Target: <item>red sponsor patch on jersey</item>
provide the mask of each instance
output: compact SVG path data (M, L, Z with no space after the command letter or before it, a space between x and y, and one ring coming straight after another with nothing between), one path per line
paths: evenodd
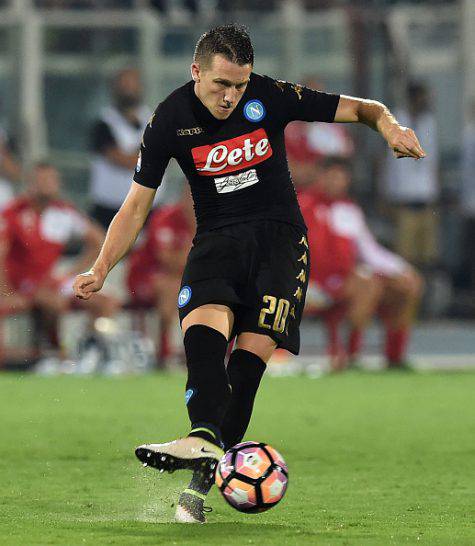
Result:
M267 135L264 129L260 128L252 132L227 140L210 145L201 146L192 149L192 154L195 166L199 174L206 176L214 176L232 172L250 167L264 161L272 156L273 152Z

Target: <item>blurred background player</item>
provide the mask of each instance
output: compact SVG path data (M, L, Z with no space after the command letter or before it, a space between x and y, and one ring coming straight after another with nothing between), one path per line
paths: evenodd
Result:
M187 186L183 192L180 201L175 204L166 206L152 213L142 241L130 255L127 282L132 304L136 307L155 307L159 318L158 363L159 367L167 367L171 362L176 360L171 344L171 340L173 329L178 323L176 305L181 279L196 227L192 198Z
M393 209L396 226L395 251L409 261L426 270L431 268L437 264L439 253L438 216L435 208L439 200L440 190L438 176L438 165L439 161L437 125L432 109L429 89L424 83L412 82L407 87L405 108L395 109L395 114L402 123L412 127L420 137L421 144L427 152L427 160L422 162L407 162L399 161L387 153L383 183L383 192L388 205Z
M285 131L285 139L289 165L292 175L292 179L297 191L304 190L307 185L311 184L318 175L320 166L327 156L351 159L354 154L354 142L350 132L346 126L341 124L329 124L320 122L310 123L302 121L294 121L289 123ZM302 83L308 88L324 91L325 86L321 79L315 76L307 76Z
M368 228L362 209L350 198L348 193L351 180L351 172L348 161L336 158L330 158L325 161L321 174L299 198L307 225L310 250L313 257L310 273L310 282L307 303L307 312L325 312L329 328L329 352L332 368L338 370L357 358L361 347L362 332L367 326L378 308L382 309L386 327L386 342L384 351L388 366L400 366L404 363L409 330L417 304L421 295L422 280L418 273L404 260L378 244ZM342 310L350 328L346 348L341 341L337 325L340 321Z
M95 154L91 168L90 190L91 212L92 217L106 229L125 198L130 185L130 173L135 167L143 130L151 115L151 110L143 104L143 91L139 73L136 69L128 68L118 72L112 82L112 104L104 109L92 129L92 149Z
M0 283L3 309L14 313L32 310L47 339L37 340L38 344L47 343L49 349L59 350L56 328L58 318L73 302L77 306L77 300L72 298L71 279L89 265L100 247L104 234L101 228L89 220L73 206L61 198L59 171L49 163L38 163L32 170L27 191L13 200L3 212L1 218L0 257ZM80 302L81 308L89 311L92 317L112 316L118 308L118 302L103 292L96 301ZM82 252L70 265L68 270L59 275L55 269L62 254L73 239L80 239L84 244Z

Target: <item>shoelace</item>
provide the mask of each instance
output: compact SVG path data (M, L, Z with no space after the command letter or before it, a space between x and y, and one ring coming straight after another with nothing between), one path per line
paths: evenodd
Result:
M206 513L209 513L213 511L212 507L207 506L203 506L202 511Z

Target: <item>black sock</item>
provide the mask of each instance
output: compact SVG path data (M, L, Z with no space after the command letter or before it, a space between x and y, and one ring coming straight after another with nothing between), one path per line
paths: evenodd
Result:
M262 377L266 368L266 365L263 360L252 352L242 349L237 349L231 354L227 368L228 375L232 390L231 398L222 425L222 435L225 449L228 449L242 440L250 422L255 397Z
M202 325L193 325L187 329L184 338L184 342L188 372L188 379L186 385L186 399L188 412L192 428L190 435L202 437L219 445L221 444L221 425L231 396L228 376L224 363L228 342L224 335L212 328Z
M215 482L214 471L214 467L208 474L203 470L194 470L192 477L187 489L198 492L202 495L207 495Z

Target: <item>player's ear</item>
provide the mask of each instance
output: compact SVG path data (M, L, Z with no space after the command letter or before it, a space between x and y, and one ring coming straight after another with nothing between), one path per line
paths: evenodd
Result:
M190 70L191 68L191 75L193 80L198 83L200 82L200 68L198 63L194 62L191 65Z

